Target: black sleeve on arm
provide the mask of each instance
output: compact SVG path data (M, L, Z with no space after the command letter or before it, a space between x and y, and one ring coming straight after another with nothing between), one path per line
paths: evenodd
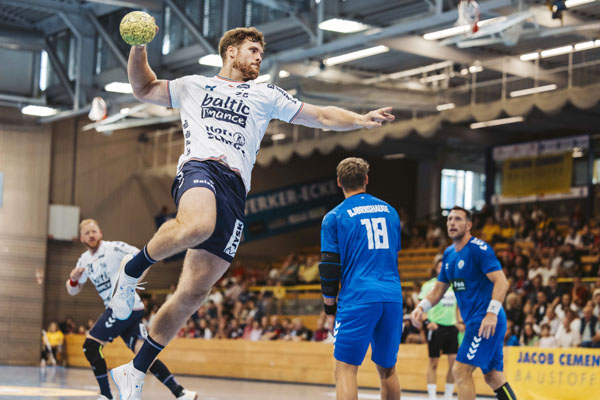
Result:
M324 297L329 298L336 298L339 291L339 285L341 277L341 271L340 258L339 254L327 252L321 252L321 261L319 265L319 269L321 281L321 286Z

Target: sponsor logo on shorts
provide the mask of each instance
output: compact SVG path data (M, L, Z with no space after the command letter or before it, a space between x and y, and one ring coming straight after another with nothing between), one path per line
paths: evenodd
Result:
M243 231L243 227L244 225L242 221L236 219L234 227L233 232L224 250L224 253L232 257L234 257L240 244Z
M201 179L194 179L193 182L193 184L198 185L203 185L210 186L215 192L216 190L214 184L211 180Z
M213 96L207 93L204 98L201 105L202 109L202 118L213 118L217 120L231 123L242 127L246 127L246 123L251 110L244 102L244 100L240 100L228 97L225 100L219 97Z
M206 131L209 139L218 141L224 143L233 147L237 150L241 152L242 156L246 157L246 153L244 147L246 144L246 139L244 135L239 132L232 132L222 128L210 126L206 126Z
M471 360L474 358L478 350L478 348L482 339L482 338L478 336L473 338L473 340L470 345L467 356L468 359Z

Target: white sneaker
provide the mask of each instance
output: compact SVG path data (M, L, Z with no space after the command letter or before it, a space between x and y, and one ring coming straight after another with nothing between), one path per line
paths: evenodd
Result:
M127 364L123 365L111 370L110 374L118 390L119 394L121 400L141 400L142 391L145 375L144 373L136 369L133 365L133 360Z
M196 400L198 399L198 395L197 392L191 391L184 389L182 395L181 395L176 399L189 400Z
M138 280L125 274L125 265L133 258L133 254L128 254L121 260L119 272L115 285L109 306L112 310L115 317L120 320L125 320L129 318L132 312L135 299L135 292Z
M100 394L97 400L110 400L109 398L105 396Z

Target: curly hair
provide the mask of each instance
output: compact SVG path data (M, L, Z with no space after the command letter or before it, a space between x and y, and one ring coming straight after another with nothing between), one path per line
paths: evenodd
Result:
M222 59L225 60L225 55L228 47L232 46L236 47L240 45L247 39L253 42L260 43L264 49L266 45L263 33L259 31L254 27L244 28L242 27L233 29L226 32L224 34L220 40L219 45L219 53Z

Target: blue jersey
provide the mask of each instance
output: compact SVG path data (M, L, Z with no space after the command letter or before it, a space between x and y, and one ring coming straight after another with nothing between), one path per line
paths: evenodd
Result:
M321 251L340 254L342 276L338 302L340 306L376 302L403 302L398 267L398 252L401 248L400 239L400 221L396 210L385 202L365 193L361 193L349 197L326 215L323 220L321 234Z
M451 284L456 296L461 315L467 326L475 324L479 325L485 316L492 297L493 284L486 275L491 272L503 270L491 246L479 239L474 237L457 253L453 244L444 251L442 268L438 277L439 281ZM507 319L502 309L498 315L499 321Z

